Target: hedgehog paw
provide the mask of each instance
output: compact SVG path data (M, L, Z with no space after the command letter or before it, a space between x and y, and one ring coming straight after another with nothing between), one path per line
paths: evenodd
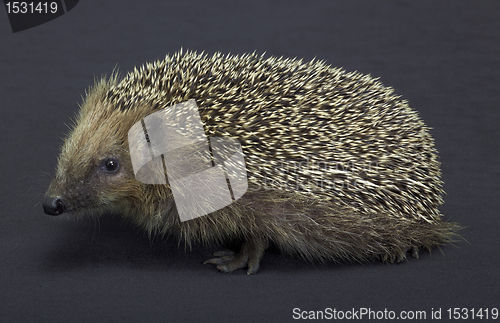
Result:
M242 246L240 251L236 254L231 251L218 251L213 254L216 258L209 259L203 263L206 264L211 264L216 265L220 272L229 273L242 268L248 267L247 274L254 274L258 271L260 262L265 250L267 249L267 241L259 240L254 240L250 241L246 241Z
M403 252L388 254L381 255L381 258L382 262L394 263L395 262L399 263L408 258L405 257L408 253L413 257L417 259L419 258L419 248L414 246L412 246L405 249L407 250L403 253Z
M406 259L406 255L403 253L395 253L391 254L384 254L380 256L382 262L387 263L397 263L401 262Z

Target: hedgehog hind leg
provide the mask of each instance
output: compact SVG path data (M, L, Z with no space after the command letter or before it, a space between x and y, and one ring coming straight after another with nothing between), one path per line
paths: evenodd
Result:
M214 253L215 258L211 258L203 263L216 265L221 272L228 273L247 267L247 274L254 274L258 271L260 263L264 253L268 246L268 240L256 238L254 239L246 240L241 247L240 251L237 253L230 251L219 251Z

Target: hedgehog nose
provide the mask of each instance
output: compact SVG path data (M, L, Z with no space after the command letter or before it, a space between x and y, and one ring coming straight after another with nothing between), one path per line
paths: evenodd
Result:
M54 197L50 196L46 196L43 203L44 212L49 215L53 215L56 216L61 214L64 213L65 209L65 205L64 204L59 196Z

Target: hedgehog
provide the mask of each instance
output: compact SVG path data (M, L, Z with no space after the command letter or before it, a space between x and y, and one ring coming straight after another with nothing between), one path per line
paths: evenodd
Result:
M70 214L76 216L110 213L119 214L144 229L152 237L173 236L188 249L197 243L233 247L216 252L204 263L215 265L223 273L245 268L248 274L256 273L264 253L270 246L285 254L311 261L364 262L368 261L401 262L408 254L417 258L421 249L429 250L454 241L459 225L444 220L438 208L443 204L443 185L437 151L427 126L407 102L372 76L333 67L322 61L310 61L253 54L236 55L208 54L182 50L161 60L142 65L122 77L116 72L97 80L86 95L61 149L55 175L43 199L44 212L50 215ZM135 178L131 161L128 134L129 129L148 115L189 100L195 100L206 136L235 138L241 145L247 174L248 188L244 195L223 208L188 221L180 221L170 184L145 184Z

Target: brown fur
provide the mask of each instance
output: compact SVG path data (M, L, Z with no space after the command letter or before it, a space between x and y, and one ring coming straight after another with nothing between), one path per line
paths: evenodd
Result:
M181 52L130 73L121 81L115 76L97 83L87 95L73 129L63 146L55 177L47 193L47 197L62 196L70 213L87 213L118 212L143 227L151 234L173 234L186 243L222 243L230 238L245 242L238 256L223 254L221 258L209 260L223 271L231 271L248 265L250 274L256 272L260 258L268 243L273 243L285 253L311 260L333 260L338 259L364 261L376 258L389 261L401 261L409 250L416 256L418 248L431 248L451 241L458 225L442 221L438 208L442 203L442 184L436 149L427 128L415 112L389 88L369 76L334 69L321 62L303 63L297 60L258 57L254 54L241 56L203 55ZM145 185L135 180L129 155L127 132L132 125L158 109L195 98L208 136L230 136L242 143L250 186L243 198L223 209L206 216L180 223L169 185ZM120 160L120 169L111 175L101 170L102 161L110 156Z

